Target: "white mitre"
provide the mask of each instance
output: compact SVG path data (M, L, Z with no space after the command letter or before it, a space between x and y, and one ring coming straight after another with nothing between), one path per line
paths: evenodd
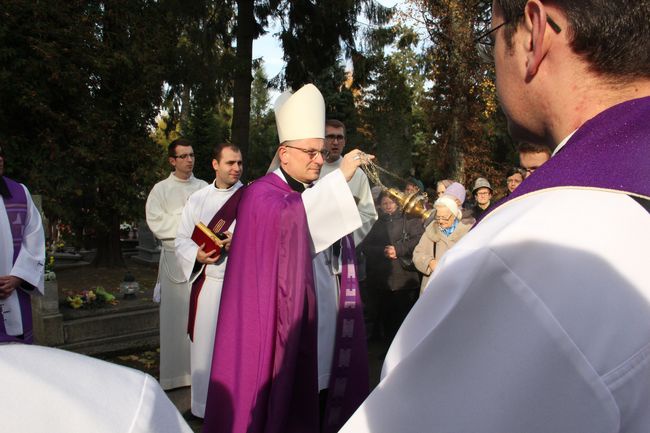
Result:
M280 143L287 141L293 140L313 138L319 138L323 139L325 134L325 104L323 96L317 88L312 84L307 84L294 93L287 91L280 95L276 100L274 108L277 128Z
M307 84L294 93L287 91L283 93L276 99L274 107L279 143L294 140L314 138L319 138L324 139L325 133L325 104L323 96L317 88L312 84ZM279 160L277 152L267 172L273 171L279 167Z

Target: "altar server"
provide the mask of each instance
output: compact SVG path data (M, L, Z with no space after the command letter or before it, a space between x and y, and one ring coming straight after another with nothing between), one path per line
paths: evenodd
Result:
M174 242L183 208L191 194L208 184L194 177L192 173L195 161L193 149L189 140L181 138L173 141L168 147L168 160L174 171L165 179L157 183L150 193L146 203L146 220L151 231L162 243L159 266L157 290L160 298L160 383L163 389L171 389L190 385L190 345L186 330L186 320L188 316L190 289L188 281L181 269L174 252Z
M231 234L234 230L235 223L232 218L228 219L228 207L233 217L236 213L237 197L232 197L242 186L240 179L243 168L242 153L236 145L229 143L223 143L215 147L212 165L216 174L214 182L191 195L183 211L176 238L176 254L184 277L192 283L192 289L188 322L188 333L191 338L191 373L192 377L191 400L191 412L198 417L204 417L218 312L227 260L227 253L224 249L219 253L207 245L198 245L191 239L197 223L202 223L211 228L217 226L217 232Z

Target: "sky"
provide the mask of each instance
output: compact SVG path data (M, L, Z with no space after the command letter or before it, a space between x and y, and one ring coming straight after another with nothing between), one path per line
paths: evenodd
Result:
M253 57L256 58L263 57L266 75L269 79L274 77L281 71L285 64L282 58L282 50L280 46L279 41L274 34L279 29L271 30L267 34L254 41L253 46ZM397 0L378 0L379 3L387 7L391 7L401 2Z

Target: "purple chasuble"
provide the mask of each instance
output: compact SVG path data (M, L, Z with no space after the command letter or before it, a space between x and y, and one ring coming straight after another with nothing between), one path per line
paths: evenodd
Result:
M621 192L637 197L650 198L650 96L624 102L605 110L583 124L560 150L521 184L515 191L484 213L483 218L508 201L540 190L567 187L596 189Z
M319 429L317 366L317 332L316 303L309 232L302 197L276 175L271 173L254 182L244 191L237 213L237 228L233 237L221 298L203 432L208 433L246 432L251 433L317 433Z
M23 239L23 233L25 228L27 216L27 199L25 191L22 185L6 177L2 177L9 191L11 197L3 197L4 204L9 222L13 244L13 251L12 264L14 264L20 252ZM23 329L23 337L18 337L7 335L4 324L4 320L0 320L0 342L12 342L33 343L31 304L30 295L20 288L16 288L16 292L18 296L21 313Z

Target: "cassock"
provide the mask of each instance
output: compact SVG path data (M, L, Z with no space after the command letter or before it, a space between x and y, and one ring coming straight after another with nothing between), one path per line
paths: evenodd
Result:
M191 399L191 410L195 416L204 417L207 396L215 333L223 282L227 260L227 256L224 251L219 261L211 265L196 266L196 255L199 247L191 238L195 225L200 222L207 225L217 212L239 188L243 186L241 182L237 183L228 189L219 189L213 183L192 194L184 207L175 242L177 258L184 278L193 283L205 269L205 278L199 295L194 328L193 339L190 344L191 352L191 374L192 378ZM228 229L232 233L234 229L234 221Z
M208 184L192 176L187 180L178 179L172 172L169 177L155 185L149 195L146 205L146 218L148 226L156 237L162 241L162 247L159 264L158 281L160 292L160 383L164 390L191 385L190 369L190 344L186 332L190 288L187 279L183 274L174 252L174 241L184 205L191 194Z
M30 295L42 295L44 291L44 277L45 243L41 217L26 187L6 177L0 177L0 190L3 196L0 202L0 275L11 275L21 278L25 283L14 291L9 297L0 301L1 320L0 327L0 342L22 342L31 343L33 339Z
M312 265L313 255L329 246L336 240L360 227L361 222L354 199L340 170L335 171L301 194L290 189L279 169L248 186L240 202L237 217L237 230L233 238L220 307L204 428L203 432L301 432L319 432L316 304ZM356 379L368 380L366 371L341 384L340 392L354 391ZM364 335L354 330L362 329L363 322L350 324L350 337L355 339ZM345 358L345 364L353 364L362 357L355 355Z
M0 345L0 387L4 396L0 409L3 432L28 433L114 433L118 432L141 433L192 433L190 428L154 378L140 371L63 350L39 346L15 344Z
M650 97L615 105L582 125L561 149L445 255L434 272L427 289L404 322L388 352L379 385L342 429L344 433L383 432L543 432L638 433L650 431L650 279L647 271L650 240L650 121Z
M342 267L340 249L339 245L338 254L334 252L332 246L316 254L313 260L314 278L316 286L318 313L318 356L319 390L328 388L331 377L332 360L334 355L337 317L339 301L339 278ZM361 169L357 169L348 184L357 205L358 212L362 222L361 226L353 232L354 245L359 245L369 232L378 217L370 189L368 179ZM320 178L322 178L341 166L342 157L333 163L325 162L321 169Z

